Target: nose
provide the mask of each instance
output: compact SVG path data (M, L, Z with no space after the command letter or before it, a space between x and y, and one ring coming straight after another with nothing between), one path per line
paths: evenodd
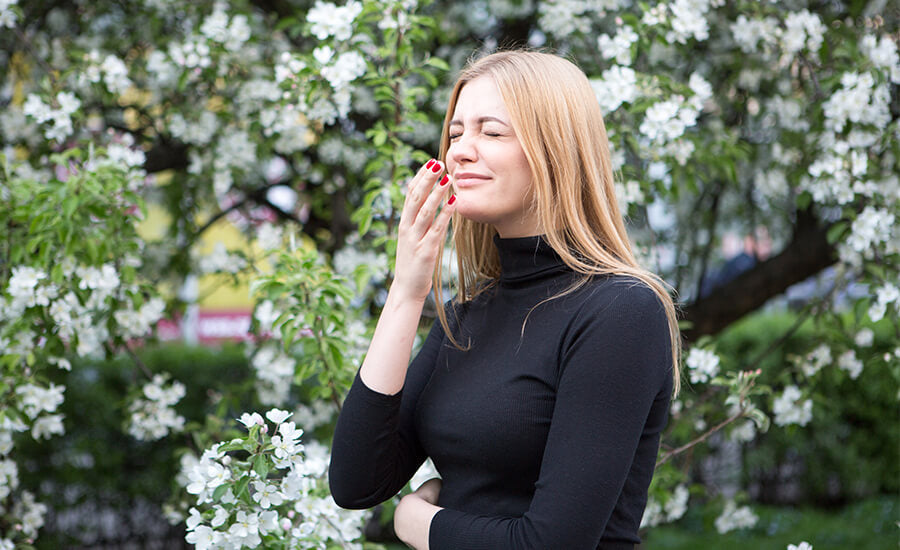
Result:
M475 138L465 133L457 137L454 141L450 143L447 156L448 161L458 164L469 162L475 162L477 159L477 150L475 142Z

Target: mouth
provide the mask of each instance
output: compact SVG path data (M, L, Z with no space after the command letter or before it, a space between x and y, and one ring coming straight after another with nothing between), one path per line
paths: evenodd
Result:
M492 178L488 176L469 172L464 172L454 175L453 181L458 188L470 187L484 182Z

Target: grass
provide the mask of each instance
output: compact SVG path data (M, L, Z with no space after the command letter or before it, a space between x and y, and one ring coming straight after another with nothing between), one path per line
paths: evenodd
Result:
M717 511L693 508L677 524L657 527L646 534L640 550L684 550L725 548L732 550L786 549L788 545L807 541L816 550L896 550L900 541L900 497L883 496L856 503L835 511L826 511L814 508L793 508L754 506L754 511L760 519L754 528L719 535L713 526Z
M657 527L647 532L640 550L785 550L789 544L798 544L802 541L810 542L815 550L897 550L900 546L900 497L884 496L863 501L835 511L827 511L814 508L796 508L753 506L754 511L760 519L754 528L719 535L713 525L718 510L708 510L695 506L676 524ZM401 550L407 548L402 545L386 545L387 550Z

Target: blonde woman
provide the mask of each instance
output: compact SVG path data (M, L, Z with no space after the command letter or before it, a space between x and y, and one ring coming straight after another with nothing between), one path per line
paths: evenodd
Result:
M329 481L336 503L347 508L369 508L396 495L428 456L442 475L401 500L395 512L395 531L404 542L417 549L634 549L671 397L677 389L679 340L672 300L659 279L636 264L616 201L606 134L599 106L585 75L569 61L550 54L517 51L492 54L468 65L452 91L442 136L440 160L431 160L411 179L399 227L396 275L365 360L345 402L335 433ZM413 362L408 361L425 299L434 287L440 302L439 259L451 217L459 270L456 295L445 307Z

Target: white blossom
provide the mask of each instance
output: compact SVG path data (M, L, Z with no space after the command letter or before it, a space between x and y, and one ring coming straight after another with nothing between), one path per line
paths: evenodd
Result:
M624 183L616 182L615 186L617 199L619 206L623 213L627 212L630 205L635 204L639 205L645 203L645 197L638 181L630 180Z
M27 491L23 491L20 496L20 500L13 506L13 515L21 519L21 524L22 532L28 537L36 537L38 531L44 524L44 517L47 511L47 507L42 503L37 502L31 492Z
M787 550L813 550L813 546L809 543L805 541L803 541L796 545L794 544L788 544Z
M807 377L811 377L824 367L832 364L832 356L830 347L826 344L821 344L805 357L805 360L802 364L802 370Z
M739 14L735 22L730 25L730 29L735 40L744 53L752 53L756 51L758 44L769 45L774 44L779 34L778 21L772 17L766 17L762 19L749 19L743 14Z
M205 525L199 525L193 530L189 530L184 539L189 543L194 545L196 550L210 550L218 547L221 539L221 535L210 527Z
M719 371L719 358L713 351L699 348L692 348L686 358L685 363L689 370L689 374L691 383L703 383L716 376Z
M774 420L777 425L782 426L793 424L804 426L812 419L812 399L807 399L803 400L803 395L797 386L790 385L786 387L781 395L775 398L773 406Z
M30 383L16 388L16 394L20 397L23 411L29 418L34 419L43 412L55 412L59 405L61 405L64 399L63 394L65 390L65 386L58 386L52 383L46 388L44 388Z
M745 421L734 427L729 434L729 439L738 442L748 442L753 440L756 436L756 424L751 420L745 420Z
M871 248L889 240L895 219L894 214L885 209L881 209L871 206L867 206L851 224L851 233L846 242L854 250L861 253L867 252Z
M686 513L689 496L689 492L686 486L682 485L678 485L675 489L673 493L663 507L666 517L666 521L670 522L678 520Z
M701 42L709 37L709 28L706 16L710 6L710 2L703 0L674 0L669 6L671 13L670 19L671 29L666 35L666 41L670 43L678 43L685 44L690 37Z
M62 422L63 418L63 414L57 414L53 415L45 415L38 418L33 423L31 431L32 437L37 440L44 438L48 439L53 435L60 435L64 433L64 427Z
M695 125L698 114L697 109L684 105L680 105L676 100L666 100L655 103L647 109L644 119L639 128L640 132L651 142L657 142L661 144L676 139L682 135L686 128Z
M251 362L255 370L257 381L256 389L262 403L268 405L279 405L286 401L291 382L296 366L296 360L287 355L275 345L267 345L257 350Z
M198 145L206 145L215 137L219 127L219 123L216 114L205 109L196 120L187 121L181 114L177 113L173 114L169 121L168 128L170 133L175 137L187 143Z
M875 301L870 306L868 313L869 318L874 322L876 322L883 318L889 305L897 301L900 296L900 289L896 286L892 284L887 284L878 288L875 293Z
M174 42L169 45L169 56L173 62L185 68L196 68L201 69L209 67L212 63L209 45L203 40L198 37L191 37L182 43Z
M559 37L566 37L575 33L587 33L590 29L590 18L583 16L589 8L588 2L576 0L549 0L540 2L538 10L539 15L538 22L540 28L549 34Z
M127 338L137 338L145 336L150 330L163 316L165 309L165 302L159 298L153 298L146 302L137 310L132 309L132 304L128 304L126 308L115 311L113 315L123 335Z
M891 119L889 108L890 95L886 84L875 85L875 81L871 74L867 73L859 74L852 71L842 74L841 83L842 88L833 93L823 104L826 128L838 132L842 132L847 122L870 124L876 127L885 127Z
M123 94L133 84L128 76L128 70L124 62L114 55L108 55L104 60L100 66L106 88L112 93L117 94Z
M722 513L715 521L715 526L718 533L723 534L736 529L743 529L750 528L756 525L758 518L748 506L737 507L736 503L732 500L728 500L726 503Z
M352 0L343 6L338 6L330 2L317 1L309 11L306 18L311 25L311 33L320 40L326 40L330 35L341 41L346 41L352 36L354 19L362 12L362 3Z
M19 484L18 469L16 462L10 459L0 460L0 499L5 499L11 492L17 488Z
M246 266L246 261L241 257L236 254L229 254L223 242L217 241L213 246L213 250L208 254L199 256L196 261L200 273L216 273L220 272L229 273L237 273Z
M305 430L310 431L314 430L318 427L329 423L334 419L335 409L331 404L321 400L317 400L308 405L300 404L296 407L293 417L297 424L304 427Z
M255 412L251 413L244 412L238 420L248 428L250 428L255 425L265 426L265 422L260 414Z
M321 70L322 75L331 85L336 91L344 88L351 82L364 74L367 66L364 58L359 52L353 51L341 53L331 64L324 66Z
M267 419L274 423L279 424L283 422L293 414L288 411L281 410L281 409L274 408L270 410L265 414Z
M608 35L602 34L598 37L597 45L605 59L614 59L619 65L629 65L631 62L631 47L638 39L638 35L631 26L626 25L619 28L614 37Z
M158 374L153 377L152 381L142 386L142 392L145 398L139 398L133 401L129 407L130 419L128 433L137 439L149 441L161 439L171 432L180 431L184 428L185 418L177 414L173 407L184 397L186 391L184 385L176 381L167 384L167 377Z
M891 82L896 84L900 83L900 56L895 42L890 36L886 35L881 36L879 40L875 35L866 35L860 40L859 44L862 51L872 62L876 67L887 70Z
M855 335L854 340L857 346L862 347L868 347L872 346L874 339L874 333L871 329L866 327L859 330Z
M249 513L242 510L238 510L235 521L227 531L232 543L240 547L241 545L253 548L257 547L262 542L259 533L259 516L255 513Z
M616 65L603 72L600 78L591 80L591 84L605 115L613 112L623 103L633 103L640 95L635 71L630 68Z
M10 8L16 4L17 0L0 0L0 27L14 28L16 26L17 14Z
M259 504L261 508L266 509L273 505L278 506L282 504L284 500L284 498L274 485L270 485L264 482L258 481L253 481L254 493L252 496L253 500Z
M687 510L687 504L689 497L689 490L683 485L678 485L665 503L665 506L650 496L641 520L640 527L652 527L667 522L675 521L681 518Z
M822 44L824 33L826 29L819 16L811 13L805 9L798 12L789 12L785 19L785 29L781 37L785 51L791 54L796 54L805 48L812 53L818 52Z
M855 380L860 374L863 369L863 362L857 358L854 350L847 350L838 357L838 367L848 372L850 378Z

